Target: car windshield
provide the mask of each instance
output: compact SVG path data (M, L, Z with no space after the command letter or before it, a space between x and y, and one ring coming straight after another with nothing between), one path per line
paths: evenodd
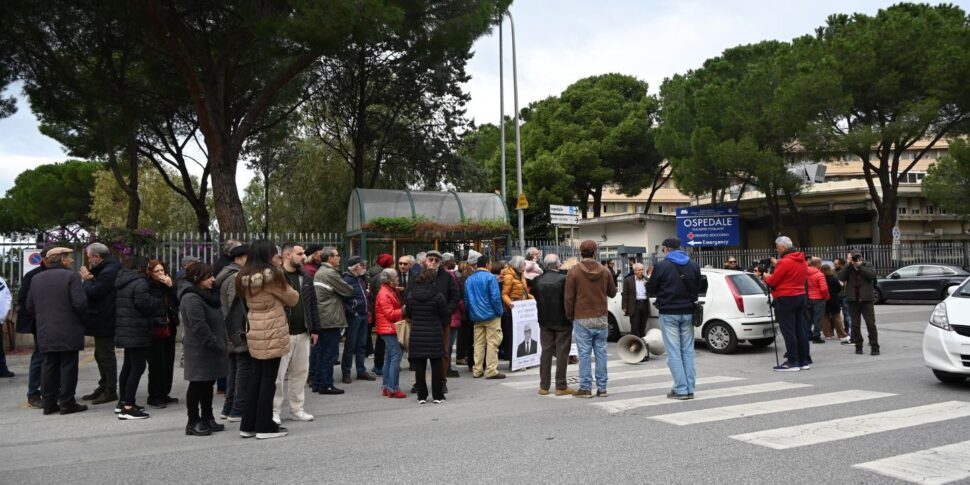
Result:
M766 289L763 287L761 282L752 274L738 274L727 276L741 295L761 295L765 294Z
M959 287L959 289L952 294L956 297L966 298L970 298L970 277Z

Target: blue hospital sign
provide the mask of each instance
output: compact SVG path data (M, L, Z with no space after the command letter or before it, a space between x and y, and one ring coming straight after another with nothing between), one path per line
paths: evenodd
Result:
M678 237L686 246L695 247L740 246L739 220L737 210L732 207L713 207L711 208L685 208L677 209L676 220Z

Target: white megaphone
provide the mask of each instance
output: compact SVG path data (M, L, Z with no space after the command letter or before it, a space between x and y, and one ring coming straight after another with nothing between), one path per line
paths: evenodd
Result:
M624 362L634 364L648 360L648 354L661 355L665 352L661 331L658 329L650 329L642 339L635 335L627 335L622 337L617 344L619 355Z

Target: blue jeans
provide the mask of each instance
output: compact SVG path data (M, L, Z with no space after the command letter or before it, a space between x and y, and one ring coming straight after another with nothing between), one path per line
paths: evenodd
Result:
M349 319L344 346L341 369L344 376L350 375L355 360L356 362L357 372L359 376L367 372L365 360L366 358L366 340L368 332L367 315L360 315Z
M322 329L317 331L318 335L317 345L313 347L312 351L318 354L315 363L317 366L314 374L315 378L312 383L312 389L318 390L334 386L333 371L333 366L337 363L339 352L340 329L331 329Z
M461 328L456 328L452 327L450 334L450 341L448 349L447 360L449 364L448 368L451 369L451 361L453 353L454 353L456 340L458 336L459 330Z
M229 363L226 390L224 403L222 414L228 416L241 417L245 409L249 379L252 371L252 358L248 352L240 353L228 353Z
M608 329L590 329L574 321L573 334L577 343L580 365L580 390L592 390L591 351L595 356L596 364L595 373L597 389L601 391L606 391L608 378L607 367L607 341Z
M399 390L399 383L400 365L402 357L402 351L396 335L382 335L380 336L384 343L385 349L384 365L382 369L383 377L382 381L383 387L390 391L394 391Z
M667 355L667 363L673 379L673 392L681 395L694 394L696 378L694 340L694 331L692 314L659 314L663 339Z
M40 391L42 375L42 370L44 359L44 355L40 350L38 340L35 333L34 335L34 350L31 356L30 360L28 376L28 386L27 397L40 396Z
M841 302L841 309L843 316L843 322L845 329L846 333L851 337L852 321L849 306L847 301L844 297Z

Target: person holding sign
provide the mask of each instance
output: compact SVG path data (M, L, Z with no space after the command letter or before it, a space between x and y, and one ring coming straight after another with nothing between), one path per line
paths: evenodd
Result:
M502 347L506 356L509 355L512 345L511 335L512 319L511 310L515 302L524 300L533 299L532 295L528 293L528 288L526 278L524 273L526 266L526 260L520 256L514 256L510 261L507 267L503 269L500 275L502 298L505 309L503 317L503 333L509 336L508 342L504 341ZM509 360L521 354L516 353L515 356L510 356Z

